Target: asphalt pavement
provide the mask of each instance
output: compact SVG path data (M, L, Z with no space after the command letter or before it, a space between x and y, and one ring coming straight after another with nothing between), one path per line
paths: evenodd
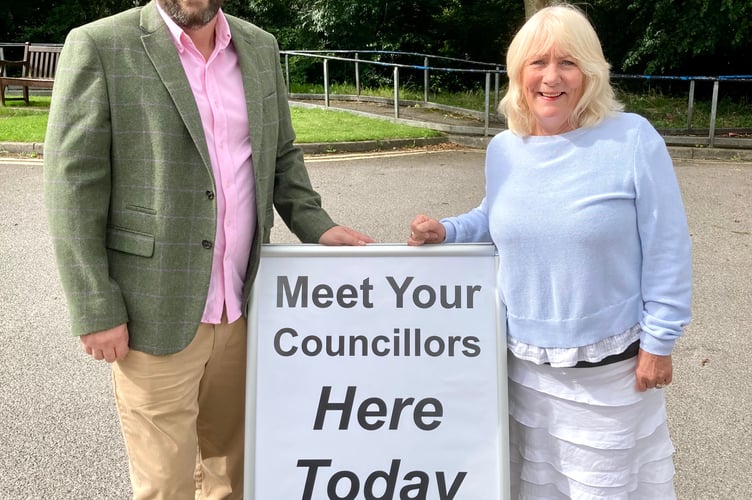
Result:
M117 500L130 498L126 457L114 406L109 366L86 356L70 333L67 313L54 265L42 207L42 162L0 158L0 183L5 202L0 209L0 500ZM694 320L674 350L675 382L666 389L671 430L676 448L676 485L680 500L724 500L749 498L752 490L752 363L752 334L752 162L676 159L676 171L681 185L694 244ZM381 242L404 243L411 218L420 211L439 217L469 210L478 204L483 192L483 150L434 146L429 148L307 157L311 179L335 220L368 233ZM272 236L275 243L296 242L279 220Z

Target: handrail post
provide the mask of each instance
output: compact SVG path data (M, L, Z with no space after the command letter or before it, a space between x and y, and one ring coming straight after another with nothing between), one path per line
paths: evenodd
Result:
M399 119L399 67L395 65L394 70L394 115L395 119Z
M715 79L714 82L712 98L711 109L710 123L709 134L709 147L714 147L715 137L716 118L718 99L719 83L719 79Z
M425 56L424 61L424 102L428 103L429 99L429 58Z
M498 113L499 100L500 88L500 66L497 65L495 68L494 81L495 81L494 86L494 109L495 113Z
M489 136L489 130L490 96L490 76L491 76L489 72L485 72L485 87L484 110L484 137Z
M688 101L687 122L687 131L690 131L692 122L694 105L695 83L695 79L691 79L690 84Z
M354 57L356 61L355 64L355 76L356 90L356 94L359 98L361 94L360 82L359 65L358 59L359 61L359 54L356 52Z
M323 63L324 73L324 87L325 107L328 108L330 103L329 98L329 87L328 64L329 60L325 58Z
M289 60L289 54L285 53L285 76L288 94L290 93L291 89L290 77Z

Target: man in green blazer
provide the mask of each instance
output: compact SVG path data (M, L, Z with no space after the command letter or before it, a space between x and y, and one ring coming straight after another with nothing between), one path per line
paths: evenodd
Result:
M49 225L60 275L67 298L73 335L79 336L86 352L113 364L115 394L128 453L134 498L194 498L237 498L242 495L242 462L246 319L230 317L238 307L244 311L259 262L260 244L268 242L275 208L287 225L302 241L336 245L364 245L373 241L366 235L334 223L321 207L320 198L311 186L300 149L295 145L276 39L253 25L221 12L222 0L159 0L73 30L67 37L58 67L45 146L45 196ZM250 233L240 264L219 242ZM240 210L241 229L230 228L232 209ZM239 290L232 291L227 274L241 273ZM236 191L251 200L250 211L234 199ZM249 182L227 181L246 172ZM213 301L217 320L206 321ZM215 289L228 295L218 301ZM225 132L233 144L225 144Z

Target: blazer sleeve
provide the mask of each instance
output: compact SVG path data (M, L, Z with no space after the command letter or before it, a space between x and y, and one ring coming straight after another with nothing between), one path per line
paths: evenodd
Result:
M44 162L44 196L49 228L58 269L67 299L73 335L82 335L110 328L128 321L125 304L118 285L110 278L105 240L111 187L111 168L110 155L111 131L106 82L102 64L95 45L83 29L75 29L67 38L59 61L45 141Z
M275 42L275 49L276 105L278 110L279 124L276 158L274 198L274 205L286 225L303 243L317 243L321 235L327 230L336 225L322 207L321 197L313 188L304 162L302 149L294 145L295 135L292 125L287 95L287 90L279 60L279 50Z

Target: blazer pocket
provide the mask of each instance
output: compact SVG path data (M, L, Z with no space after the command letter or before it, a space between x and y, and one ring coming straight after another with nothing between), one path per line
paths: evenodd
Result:
M123 228L115 227L108 227L107 234L106 245L108 249L139 256L146 257L152 257L154 253L155 243L155 239L153 235L138 232Z

